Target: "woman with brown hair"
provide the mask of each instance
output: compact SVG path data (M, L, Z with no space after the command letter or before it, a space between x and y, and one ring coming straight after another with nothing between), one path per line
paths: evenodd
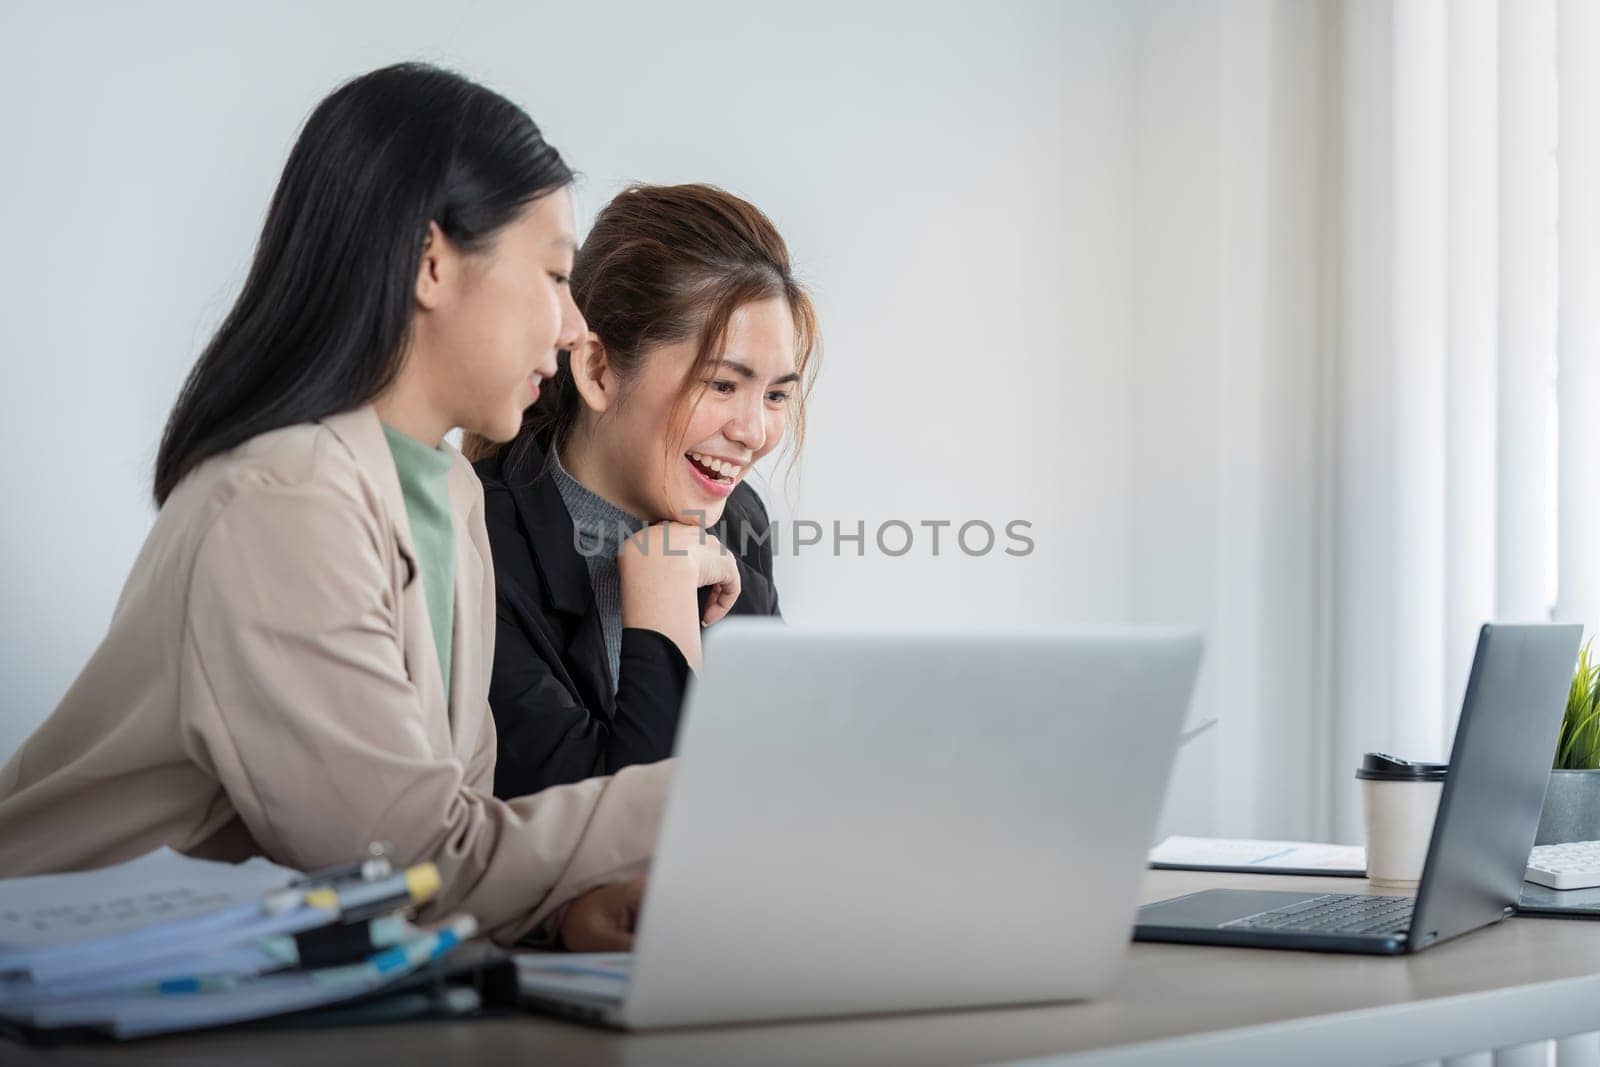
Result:
M745 480L753 465L784 442L803 439L804 401L815 367L816 330L811 302L792 274L787 248L770 220L748 202L708 185L629 187L601 211L574 264L571 292L588 325L586 336L559 359L557 372L511 443L468 442L485 489L486 518L496 571L498 624L490 697L498 735L495 790L501 797L518 796L670 756L688 672L700 666L700 630L728 614L778 615L769 523L761 500Z

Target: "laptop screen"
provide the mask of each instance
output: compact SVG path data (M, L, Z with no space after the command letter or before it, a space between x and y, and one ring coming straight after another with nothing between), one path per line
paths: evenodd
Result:
M1413 951L1497 921L1516 904L1537 830L1583 627L1552 624L1508 625L1486 624L1481 628L1408 938Z

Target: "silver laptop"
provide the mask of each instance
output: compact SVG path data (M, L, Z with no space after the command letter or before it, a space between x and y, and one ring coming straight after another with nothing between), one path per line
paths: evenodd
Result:
M680 758L631 955L522 953L518 961L521 990L529 1006L612 1026L640 1028L1069 1000L1096 996L1115 981L1128 948L1141 878L1201 655L1198 636L1143 630L1072 633L1027 631L954 632L792 628L769 620L726 620L708 635L705 672L691 684L677 746Z

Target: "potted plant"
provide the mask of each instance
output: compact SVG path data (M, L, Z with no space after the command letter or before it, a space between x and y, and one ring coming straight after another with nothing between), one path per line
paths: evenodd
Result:
M1600 664L1591 654L1592 639L1580 652L1570 688L1535 844L1547 844L1574 841L1600 840Z

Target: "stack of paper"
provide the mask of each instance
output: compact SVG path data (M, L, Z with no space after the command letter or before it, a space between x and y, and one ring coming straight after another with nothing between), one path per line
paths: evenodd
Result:
M0 881L0 1016L20 1026L38 1028L87 1027L126 1037L217 1025L335 1003L372 992L445 953L476 932L470 917L457 917L430 931L408 923L401 913L438 891L437 873L430 864L394 874L385 860L373 859L309 877L259 859L236 865L193 860L164 848L122 865L88 872Z

